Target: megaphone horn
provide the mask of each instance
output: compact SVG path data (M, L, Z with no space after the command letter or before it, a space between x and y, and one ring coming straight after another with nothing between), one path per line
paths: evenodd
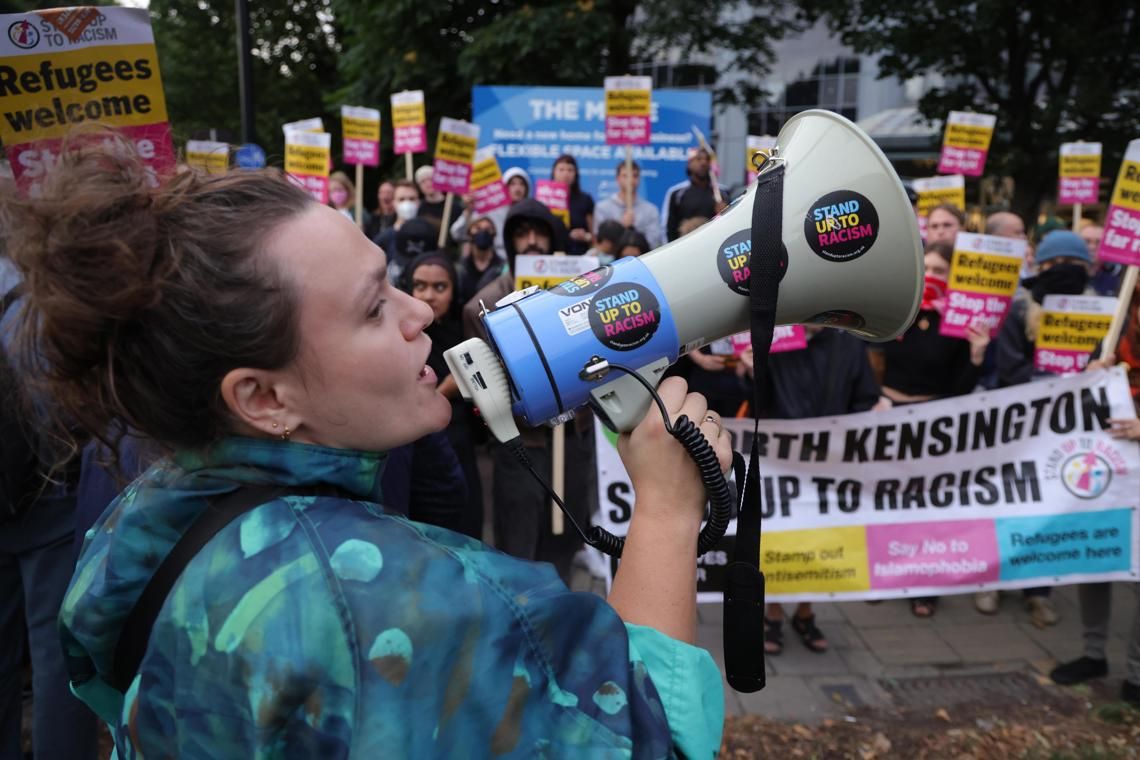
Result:
M644 415L651 398L635 377L600 377L588 369L601 361L631 367L654 385L677 356L748 328L752 213L759 182L718 217L684 237L638 258L622 259L544 291L511 294L483 318L493 350L479 339L467 340L444 354L463 396L475 402L497 439L518 435L510 411L533 425L562 419L587 402L613 430L630 431ZM835 113L816 110L796 114L779 133L774 154L784 167L782 239L788 261L779 290L776 324L810 324L842 328L874 342L892 340L911 324L919 307L923 283L922 249L915 216L901 181L879 148L855 125Z

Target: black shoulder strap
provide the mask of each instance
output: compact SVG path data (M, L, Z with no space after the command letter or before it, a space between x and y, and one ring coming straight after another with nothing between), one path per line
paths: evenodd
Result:
M752 219L750 269L750 286L751 337L754 359L754 416L756 420L747 473L741 493L734 550L725 574L723 640L725 655L725 671L728 682L737 691L754 692L765 687L766 679L763 649L764 577L760 570L761 502L759 473L758 422L762 392L760 384L767 381L767 360L773 335L779 284L787 268L787 253L782 241L784 168L782 164L759 174Z
M111 686L125 693L135 676L147 649L153 626L173 586L192 559L224 528L237 518L257 507L285 495L324 496L345 496L353 498L334 486L326 485L295 487L276 485L242 485L235 490L211 499L209 505L185 532L156 570L126 619L115 649Z

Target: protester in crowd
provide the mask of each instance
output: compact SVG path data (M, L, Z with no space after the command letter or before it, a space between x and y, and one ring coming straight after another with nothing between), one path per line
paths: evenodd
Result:
M984 232L988 235L1024 240L1028 239L1024 221L1018 214L1007 211L1000 211L991 214L986 218ZM1034 270L1034 247L1031 243L1026 249L1026 253L1022 263L1021 274L1022 279L1031 276Z
M957 234L965 229L966 220L964 212L956 206L948 203L943 203L934 207L927 213L926 238L927 243L945 242L953 246Z
M49 394L37 393L26 364L15 349L13 329L26 302L26 286L13 263L0 254L0 643L0 758L22 758L24 670L25 654L31 663L33 700L30 724L34 757L93 759L96 755L96 717L69 692L64 654L59 645L57 617L74 567L73 538L77 498L78 469L75 462L58 469L53 466L60 452L52 437L43 430L45 410L53 403Z
M408 268L413 260L422 254L438 250L438 231L425 219L417 217L402 225L396 232L394 249L387 256L387 273L390 280L395 286L406 292L411 292L410 272Z
M531 180L529 175L525 170L520 167L512 167L503 172L502 179L507 189L512 205L530 196L531 184Z
M595 208L595 223L600 226L604 221L617 220L627 229L635 229L646 237L652 249L658 247L662 241L657 208L638 195L640 180L640 165L635 161L630 163L628 169L624 161L617 165L616 173L619 190L610 197L599 202ZM632 207L627 203L632 198Z
M489 215L482 215L471 220L464 235L467 241L466 252L459 263L459 278L456 301L459 310L478 292L499 277L503 270L506 261L505 256L499 256L495 247L495 240L500 237L497 233L496 224Z
M446 194L434 188L433 180L435 170L431 165L418 167L414 174L415 184L419 191L421 199L418 211L418 217L426 220L434 226L438 236L443 219L446 202ZM465 206L460 198L453 197L449 218L445 221L449 228L461 214Z
M1058 684L1071 685L1106 676L1108 672L1106 649L1111 611L1112 583L1096 583L1077 586L1085 653L1079 658L1055 667L1050 674L1051 679ZM1088 369L1092 370L1115 366L1118 359L1129 366L1128 375L1130 391L1136 411L1140 415L1140 281L1132 294L1121 336L1115 350L1089 364ZM1126 657L1126 674L1121 687L1121 698L1133 706L1140 707L1140 583L1129 583L1137 601ZM1140 442L1140 418L1111 418L1109 432L1116 439Z
M606 265L612 262L617 256L619 244L626 232L625 228L619 221L610 219L599 224L594 239L594 247L587 251L588 255L596 256L602 265Z
M671 241L681 236L680 225L692 217L712 218L726 207L727 188L719 187L723 199L717 203L713 189L713 179L711 175L711 155L703 147L689 150L686 171L688 179L670 187L666 193L661 212L662 223L660 239Z
M883 397L870 365L864 343L848 333L810 325L805 327L807 349L770 354L768 361L768 376L761 386L763 396L760 410L748 408L744 415L780 419L797 419L840 415L890 407L890 401ZM824 653L829 646L825 636L816 624L812 604L803 602L798 604L791 621L791 629L811 652ZM783 652L783 623L785 615L782 605L771 603L766 606L764 648L769 655ZM751 382L754 375L754 355L749 347L741 353L737 373Z
M568 580L575 555L582 546L581 538L570 530L555 536L551 529L551 501L548 494L506 447L493 442L491 449L493 464L492 490L494 541L497 548L514 556L551 562L562 577ZM465 337L487 338L480 314L485 306L490 309L504 296L514 290L515 261L518 255L549 255L565 244L566 232L563 224L545 205L533 199L525 199L511 208L503 235L507 243L508 267L498 279L485 287L464 306L463 315ZM566 494L564 500L575 520L585 524L596 501L596 477L592 417L586 410L579 410L575 419L565 425ZM551 482L552 463L550 445L551 431L546 427L531 428L520 422L523 444L533 467L547 483Z
M395 207L395 187L393 182L386 180L379 185L377 192L377 207L365 226L365 234L369 239L374 240L384 231L394 226L397 218Z
M625 230L623 235L618 245L618 258L636 257L647 253L651 250L649 244L644 235L635 230Z
M638 495L623 559L608 599L569 593L548 568L506 557L456 533L388 514L377 500L384 452L446 427L450 411L429 367L431 309L387 283L384 257L350 222L271 170L178 176L153 190L133 144L109 134L63 147L41 198L6 203L4 231L29 288L18 341L67 417L95 436L122 419L171 452L123 494L91 530L59 620L74 690L111 725L120 756L408 756L563 753L588 757L621 748L636 755L710 757L718 750L724 713L721 676L708 653L696 648L695 556L706 496L695 466L654 414L621 441L621 454ZM235 495L260 504L226 526L187 562L159 610L135 676L114 666L122 628L152 574L193 521ZM699 397L670 380L660 390L670 416L700 420L723 468L729 464L730 438Z
M709 221L709 217L695 216L684 220L678 227L678 237L683 237L693 231L702 226Z
M428 362L439 381L439 391L452 402L452 416L447 428L447 439L454 450L466 484L465 508L456 524L447 525L426 516L413 505L409 514L412 518L447 527L477 539L482 537L484 507L481 480L475 457L475 432L479 423L473 414L472 406L463 400L443 356L444 352L464 340L458 273L448 257L440 252L428 252L417 257L408 268L413 296L427 304L432 309L433 323L424 331L433 340ZM456 502L438 498L436 502L443 508L455 509ZM430 481L431 469L425 473Z
M975 325L968 326L966 340L940 335L940 324L943 313L953 247L950 241L927 242L924 251L925 285L920 309L912 326L896 340L872 346L870 357L873 365L882 375L882 393L896 406L918 403L970 393L977 385L990 335L985 328ZM936 610L937 599L933 597L915 597L910 600L912 612L917 617L932 617Z
M329 205L339 211L351 220L356 221L355 185L344 172L336 171L329 176ZM370 222L370 216L363 208L364 218L364 225L367 226Z
M378 234L373 240L377 245L387 253L391 254L395 249L397 235L402 226L411 220L417 218L420 202L418 190L412 182L405 180L399 180L393 183L394 187L393 204L396 217L391 227Z
M1086 244L1088 251L1094 262L1094 267L1091 282L1092 288L1097 295L1114 297L1118 294L1124 270L1124 266L1118 263L1102 261L1099 257L1099 249L1103 233L1103 226L1087 220L1080 226L1079 235Z
M572 255L582 255L588 250L593 240L594 220L594 199L581 189L579 169L576 159L567 153L557 158L553 166L551 179L569 186L569 240L567 254Z
M1025 286L1016 294L996 341L995 360L999 388L1052 377L1052 373L1038 372L1033 363L1034 345L1039 327L1042 303L1046 294L1093 294L1089 287L1092 259L1084 241L1076 233L1061 229L1046 234L1036 252L1037 275L1023 282ZM1051 589L1047 587L1036 587L1023 590L1023 597L1032 622L1040 628L1056 624L1058 616L1050 597ZM975 594L975 608L984 614L997 614L1000 604L999 591L988 591Z

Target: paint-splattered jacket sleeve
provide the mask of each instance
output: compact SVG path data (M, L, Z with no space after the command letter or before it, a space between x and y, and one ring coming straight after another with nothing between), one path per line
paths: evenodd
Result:
M385 514L373 505L344 499L288 497L255 509L223 530L187 568L160 615L139 674L116 714L116 743L121 757L361 757L713 757L719 745L724 699L719 675L707 653L646 629L624 625L611 607L595 595L570 593L550 567L511 558L457 534ZM127 539L121 520L109 538L103 529L90 539L64 608L63 622L69 655L89 655L102 675L108 668L114 637L101 627L124 600L114 593L124 561L111 550L114 534Z

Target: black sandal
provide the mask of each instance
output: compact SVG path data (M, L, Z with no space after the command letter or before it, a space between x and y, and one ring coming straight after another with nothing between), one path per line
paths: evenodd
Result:
M919 597L910 599L911 610L913 615L921 619L927 619L931 618L935 615L937 607L937 597Z
M823 653L827 651L828 647L826 639L822 632L815 624L815 618L814 614L807 617L792 616L791 625L793 629L799 636L804 645L811 651L817 653Z
M783 639L782 620L774 620L768 619L765 615L764 620L765 632L764 637L765 653L774 655L782 653L783 648Z

